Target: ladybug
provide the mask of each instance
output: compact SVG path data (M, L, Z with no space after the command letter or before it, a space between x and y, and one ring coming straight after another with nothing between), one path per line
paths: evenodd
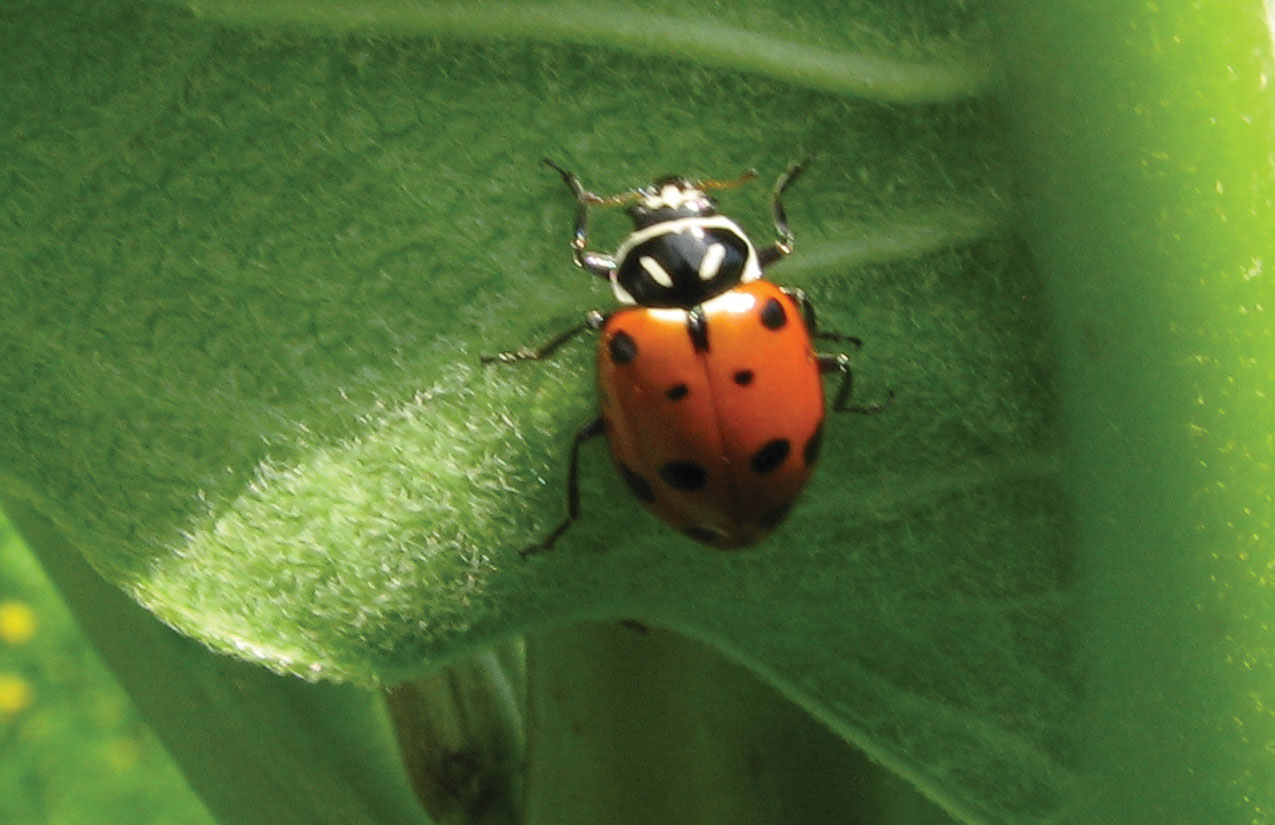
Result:
M841 374L832 410L874 415L885 405L851 405L852 374L848 355L815 353L813 337L862 346L857 338L818 330L813 307L800 290L783 288L763 279L764 268L792 252L793 239L782 203L782 194L803 170L807 160L789 167L776 183L771 204L778 240L759 251L735 221L719 212L707 190L734 187L756 176L751 170L735 181L693 181L674 175L608 198L585 190L576 175L545 158L570 188L578 204L572 246L575 264L610 282L621 308L605 314L593 310L579 323L536 349L524 348L481 358L485 365L544 359L585 329L598 332L597 373L600 415L575 434L569 455L566 518L524 554L549 549L579 516L578 461L580 445L605 433L617 471L635 497L662 520L697 542L725 551L759 543L782 522L808 480L819 457L824 421L823 373ZM590 205L626 205L635 227L612 256L587 249L587 218Z

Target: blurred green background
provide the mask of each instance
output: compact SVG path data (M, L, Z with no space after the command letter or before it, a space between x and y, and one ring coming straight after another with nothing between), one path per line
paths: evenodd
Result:
M0 823L7 825L210 825L214 822L126 696L87 643L63 603L7 519L0 512Z

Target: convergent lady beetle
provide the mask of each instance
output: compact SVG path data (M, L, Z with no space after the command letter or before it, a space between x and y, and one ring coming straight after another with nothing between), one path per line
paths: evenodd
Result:
M804 168L804 163L792 165L776 182L771 204L778 240L758 251L735 221L721 214L706 191L739 185L755 176L751 171L734 181L690 181L677 175L607 198L585 190L576 176L546 158L545 162L562 176L578 203L572 247L576 265L609 281L622 308L607 314L596 312L540 347L504 352L481 359L486 364L543 359L586 328L599 332L596 364L601 415L574 435L568 468L567 517L526 553L549 549L579 515L578 459L581 443L606 433L616 467L631 491L649 510L693 540L718 549L737 549L758 543L783 520L809 478L820 452L824 414L823 373L838 372L843 376L831 409L873 415L884 405L851 405L852 374L847 354L824 355L814 352L811 337L862 345L857 338L817 330L815 311L801 290L782 288L762 279L764 268L792 252L793 239L780 198ZM635 228L612 256L587 250L587 214L589 205L627 205Z

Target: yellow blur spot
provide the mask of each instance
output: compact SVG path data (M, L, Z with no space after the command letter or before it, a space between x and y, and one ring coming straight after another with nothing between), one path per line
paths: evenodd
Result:
M142 755L142 749L140 741L131 737L120 737L111 741L106 747L106 758L113 770L120 773L130 771L136 767Z
M0 603L0 641L12 644L22 644L30 640L36 631L36 619L34 611L26 604L19 601L11 600Z
M20 677L9 674L0 674L0 714L14 714L31 706L33 699L33 692L29 683Z

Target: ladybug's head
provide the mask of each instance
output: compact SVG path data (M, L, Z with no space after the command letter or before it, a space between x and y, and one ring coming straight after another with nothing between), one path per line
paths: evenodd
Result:
M716 202L701 189L701 184L694 183L681 176L667 176L657 180L649 186L637 190L638 203L627 210L634 223L635 230L681 218L709 216L718 214Z

